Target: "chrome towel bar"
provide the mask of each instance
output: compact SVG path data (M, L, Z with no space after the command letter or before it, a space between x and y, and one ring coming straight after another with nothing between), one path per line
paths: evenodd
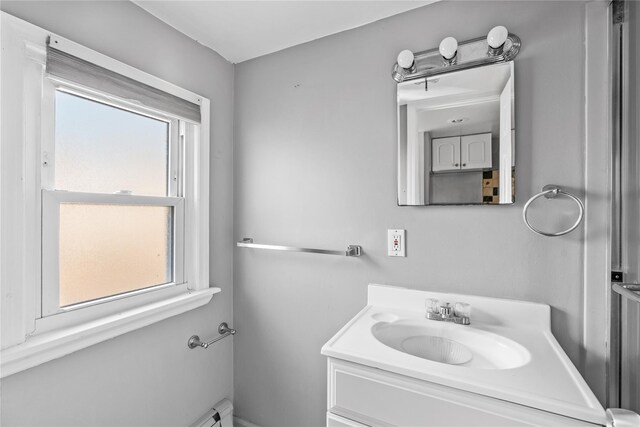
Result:
M221 335L208 342L201 342L198 335L194 335L189 338L188 342L188 346L191 350L198 347L207 348L212 344L228 336L236 334L236 330L229 328L227 323L225 321L219 325L218 331Z
M640 303L640 294L637 292L640 292L640 284L634 284L612 283L612 290L622 296L630 300L635 302Z
M564 191L557 185L550 184L544 186L541 192L535 195L528 200L523 209L523 219L527 227L532 231L538 234L549 237L555 237L564 235L574 230L582 221L584 214L584 204L579 198L570 193ZM527 217L527 211L533 201L543 196L549 199L557 197L560 194L568 197L574 201L579 206L579 214L575 223L568 229L555 233L545 232L538 229L531 225Z
M244 238L236 244L239 247L261 249L274 250L298 252L319 253L317 254L337 255L351 257L359 257L362 253L362 248L358 245L348 245L346 251L316 249L293 247L287 246L273 245L259 244L253 243L253 238Z

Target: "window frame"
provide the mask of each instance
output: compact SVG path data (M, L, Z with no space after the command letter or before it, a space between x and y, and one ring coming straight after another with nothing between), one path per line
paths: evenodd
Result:
M221 288L209 286L209 160L210 100L0 11L3 56L1 77L3 90L1 114L3 143L0 149L1 234L0 247L0 331L2 338L0 353L0 377L5 377L106 340L207 304ZM53 97L44 96L48 82L45 71L46 47L49 40L55 40L56 48L107 69L200 105L201 123L181 119L175 129L183 156L174 160L184 167L184 180L176 185L176 197L182 191L182 204L184 208L184 278L183 283L103 303L42 317L42 232L41 213L49 198L82 197L79 193L72 194L43 187L42 182L54 182L42 166L50 160L44 146L50 148L54 134L52 117L42 114L48 106L52 108ZM129 205L152 196L112 195ZM130 104L129 108L142 107Z
M42 274L40 318L35 323L50 323L43 319L49 316L85 308L97 304L103 304L126 298L130 298L150 292L172 293L167 289L185 282L184 265L185 214L184 193L184 166L180 161L184 156L185 143L194 143L184 140L185 134L179 131L185 127L182 119L156 110L137 105L109 94L75 84L56 77L45 76L43 82L42 118L46 131L42 135L42 157L49 159L41 164L42 200ZM164 206L173 208L172 251L172 261L173 273L171 282L63 307L59 303L59 210L62 203ZM62 92L104 105L165 122L169 127L168 139L167 196L150 196L134 194L115 194L79 192L55 188L56 151L55 138L55 104L56 92Z

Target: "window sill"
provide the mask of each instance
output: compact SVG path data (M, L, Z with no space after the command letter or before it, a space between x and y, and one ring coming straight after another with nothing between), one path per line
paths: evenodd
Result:
M205 305L212 299L213 295L220 292L221 288L209 288L204 290L196 291L125 311L93 321L78 325L36 335L28 338L24 343L2 350L0 354L0 374L2 378L64 356L90 346L199 307Z

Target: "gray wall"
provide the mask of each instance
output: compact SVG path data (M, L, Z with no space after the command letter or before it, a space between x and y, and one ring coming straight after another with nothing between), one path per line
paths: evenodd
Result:
M522 224L521 211L526 200L548 183L559 183L582 198L584 185L584 2L515 2L444 2L236 65L235 84L235 238L253 237L256 242L338 249L350 244L362 244L365 254L361 259L243 249L235 249L234 322L239 332L235 339L234 382L237 415L265 426L322 426L326 407L326 366L319 348L366 303L367 284L371 282L409 286L415 288L519 299L551 304L553 332L574 363L578 363L581 334L583 239L580 231L555 239L535 235ZM396 207L396 134L395 85L389 73L400 49L418 51L435 47L449 34L461 40L478 37L500 23L521 37L524 46L515 63L517 147L516 205L508 206L450 207ZM386 229L407 229L407 258L386 257ZM547 210L563 217L565 205L560 202Z
M212 102L211 169L211 242L210 259L211 283L224 289L207 306L91 347L60 359L3 379L1 386L2 426L139 425L189 425L218 400L233 395L232 372L232 340L224 340L206 351L191 351L186 348L186 340L193 332L205 337L215 336L218 323L224 320L232 321L232 255L229 250L232 245L232 154L233 66L215 53L174 30L129 2L14 2L2 1L2 10L152 74L209 98Z

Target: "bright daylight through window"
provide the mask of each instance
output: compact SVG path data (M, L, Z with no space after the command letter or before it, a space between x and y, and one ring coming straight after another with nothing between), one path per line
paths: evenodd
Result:
M44 87L53 92L53 143L49 148L54 162L48 162L42 175L43 199L43 270L42 291L44 316L101 302L110 299L126 297L128 293L148 291L155 287L183 283L182 268L184 257L182 242L184 238L184 199L181 188L184 170L177 161L184 158L177 130L181 123L177 117L129 105L105 94L68 86L54 79Z
M162 206L122 205L66 202L59 205L59 303L62 307L166 283L173 282L173 207ZM55 190L103 194L124 193L134 195L168 196L168 171L170 123L60 91L56 91L55 102Z
M164 206L147 206L80 203L61 203L60 208L60 245L59 268L60 306L66 306L173 281L173 208ZM168 196L169 123L63 92L57 90L55 104L55 189L59 190L109 194L120 193L143 195Z

